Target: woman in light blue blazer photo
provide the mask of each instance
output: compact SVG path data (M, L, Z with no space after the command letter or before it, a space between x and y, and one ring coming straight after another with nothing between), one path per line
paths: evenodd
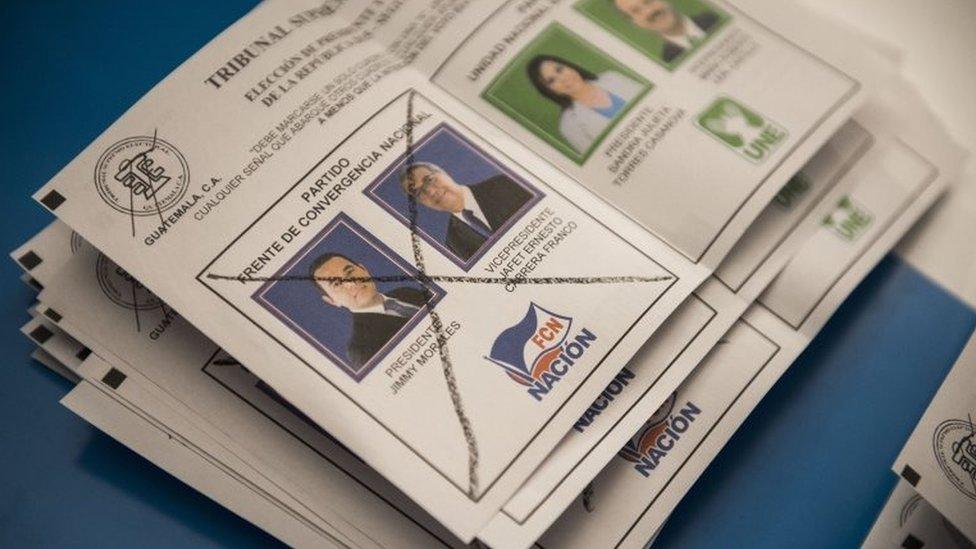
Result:
M559 129L565 140L580 154L584 154L610 123L642 90L641 84L615 71L611 70L596 74L574 63L556 56L542 54L535 57L527 64L527 72L532 83L541 94L559 105L561 109Z

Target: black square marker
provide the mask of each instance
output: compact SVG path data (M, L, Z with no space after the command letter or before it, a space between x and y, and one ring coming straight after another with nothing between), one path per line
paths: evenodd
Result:
M53 334L53 332L43 325L40 325L30 332L29 336L36 342L42 346Z
M61 321L60 320L64 317L52 309L49 308L45 310L44 315L56 323Z
M30 271L42 262L41 257L37 255L34 251L29 251L21 256L18 261L24 269Z
M50 210L53 211L66 201L65 197L56 191L51 191L40 200L41 203Z
M914 487L915 487L920 480L920 475L912 468L909 465L905 465L902 471L901 476Z
M902 543L901 547L905 549L920 549L924 546L924 542L923 542L911 534L909 534Z
M77 358L82 361L83 361L90 355L92 351L91 350L87 348L83 348L76 354L76 358Z
M28 284L29 284L38 291L43 291L43 285L39 283L36 279L32 278L28 278Z
M127 376L123 373L115 368L111 368L102 378L102 382L109 386L111 389L117 389L123 383Z

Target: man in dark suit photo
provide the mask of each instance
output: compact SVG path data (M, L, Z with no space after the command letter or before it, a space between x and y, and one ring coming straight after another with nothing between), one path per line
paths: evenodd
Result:
M608 0L635 26L655 34L662 39L660 58L664 63L670 63L685 52L695 48L707 38L708 34L720 21L719 15L708 10L692 16L684 15L675 8L670 0Z
M456 256L465 261L472 257L493 234L497 231L534 196L531 192L503 174L496 175L479 182L468 185L459 184L443 169L435 164L424 162L417 162L403 168L400 185L406 194L414 196L419 204L431 209L451 214L447 226L444 243Z
M423 290L407 286L398 287L381 294L373 280L366 280L372 276L365 266L339 253L329 252L321 255L310 266L310 275L322 294L322 299L327 305L347 309L352 315L352 332L347 345L347 353L353 368L360 368L372 358L428 302L427 296Z

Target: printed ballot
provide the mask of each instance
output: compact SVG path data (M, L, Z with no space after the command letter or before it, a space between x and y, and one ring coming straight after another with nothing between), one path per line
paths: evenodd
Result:
M927 409L894 464L893 470L967 538L974 543L976 539L976 430L973 419L976 413L976 335L968 343Z
M353 547L642 547L652 538L720 450L857 284L937 199L960 165L961 153L870 42L810 12L769 0L542 0L506 1L267 0L236 22L154 88L34 195L58 219L10 254L40 295L22 332L37 344L36 359L78 385L62 402L70 409L178 478L289 545ZM933 542L976 536L972 379L976 344L971 342L896 462L901 481L866 544Z
M904 480L899 480L861 547L865 549L888 549L896 547L957 547L961 549L968 549L974 546L963 534L941 515Z
M292 514L286 513L271 500L258 494L241 483L228 480L228 472L207 465L207 459L184 444L174 443L169 433L148 419L127 412L119 402L105 396L103 390L87 381L83 381L61 401L64 405L88 421L188 484L207 494L216 501L289 544L296 546L353 547L358 546L343 538L337 539L317 532ZM176 418L169 418L172 423Z
M81 325L100 339L89 343L103 356L111 356L116 364L130 364L154 377L157 383L198 411L219 400L220 389L204 398L184 385L195 374L198 383L215 385L195 364L208 364L203 369L212 379L215 375L225 387L238 387L233 391L243 398L264 402L260 409L267 415L274 414L273 409L282 407L268 396L267 389L255 391L259 385L250 373L231 362L229 367L216 367L215 345L206 341L178 316L169 313L156 297L146 297L147 302L157 303L158 307L134 310L121 307L104 292L98 273L119 271L90 247L82 247L65 266L59 279L45 281L48 287L41 299L54 310L62 325ZM603 396L610 394L614 399L605 398L599 415L584 414L576 424L588 436L579 439L584 443L565 441L547 461L543 469L553 469L550 463L566 460L568 446L590 450L581 467L573 468L571 479L562 479L561 484L568 485L580 478L583 486L596 474L605 462L595 461L590 456L606 450L592 447L597 442L604 444L607 438L619 437L628 438L635 428L618 427L628 421L643 423L650 412L640 415L640 405L627 410L620 408L633 400L630 395L622 392L623 386L635 390L640 388L647 373L642 370L649 367L669 373L668 369L681 368L681 355L701 356L718 338L744 309L744 302L721 296L724 290L719 283L714 282L700 289L694 301L689 301L684 308L697 313L679 312L668 323L669 328L661 332L648 346L649 354L643 359L636 360L618 375L616 382L620 390L613 390L614 384L609 385ZM875 136L859 125L851 125L851 130L835 139L834 147L824 152L825 157L811 162L811 166L802 177L814 182L822 181L848 188L847 180L881 181L879 166L896 164L890 160L880 162L889 155L906 154L902 149L894 148L884 136ZM39 238L25 247L40 257L57 256L56 250L69 250L65 244ZM599 424L625 413L624 421L613 426L612 436L606 437L606 428ZM558 514L568 502L555 506L556 497L546 501L541 511ZM648 402L659 402L651 389L660 390L659 379L640 397ZM835 198L831 203L840 211L850 199L864 200L862 194L855 193L841 201L839 208ZM873 241L871 237L852 239L855 252ZM528 484L545 486L549 482L537 472ZM526 535L539 520L533 516L533 522L519 529L519 535ZM282 446L265 441L251 446L259 448L276 448ZM787 186L788 195L794 198L800 194L795 187ZM283 414L297 424L303 423L289 411ZM692 349L703 341L708 341L707 347L699 352ZM235 441L250 440L238 431L233 437ZM845 255L837 255L836 268L841 269ZM705 336L713 326L721 327L714 336ZM264 462L279 463L282 458L269 456ZM295 486L303 486L311 479L294 481ZM625 372L638 373L639 377L621 377ZM581 488L568 492L570 502ZM620 444L611 446L610 460ZM878 227L883 227L887 214L883 214ZM140 323L153 328L140 332ZM781 224L783 233L789 230L790 224ZM519 504L517 499L510 502L515 510ZM692 368L700 359L695 359L686 368ZM779 204L771 204L768 209L784 207ZM174 364L188 364L188 368L174 367ZM588 468L593 468L591 473L580 474ZM519 496L525 498L527 485ZM754 253L758 259L766 256L761 253ZM780 238L765 238L770 242L775 242ZM567 441L579 436L573 432ZM819 224L822 217L818 215L815 221ZM830 220L839 215L833 211ZM485 537L492 537L491 528ZM181 355L179 348L188 349ZM784 369L791 359L782 364ZM874 251L876 256L884 250ZM211 413L207 417L220 417ZM672 388L662 398L668 397ZM822 183L811 187L817 189Z
M123 308L182 316L463 540L468 542L507 502L654 331L717 266L771 199L860 104L874 75L858 55L838 55L826 39L800 46L787 37L790 20L765 1L690 2L667 13L687 23L683 37L661 32L642 18L596 2L308 2L264 2L171 74L35 195L40 202L111 259L95 265L101 291Z
M479 536L494 545L524 545L538 538L558 517L646 420L678 387L782 268L784 262L796 252L802 240L809 238L836 203L856 182L861 173L853 168L872 141L871 135L855 122L850 122L835 135L781 191L736 246L741 250L734 264L726 270L724 262L714 277L697 290L651 339L574 425L570 432ZM722 280L722 272L732 272Z
M140 383L141 390L153 392L166 409L172 409L191 424L197 434L182 432L183 436L194 441L202 437L229 454L223 460L229 467L235 460L244 462L315 514L336 513L383 545L402 543L420 547L438 543L461 545L447 531L323 430L160 301L155 308L135 309L122 306L105 294L98 283L99 263L114 273L117 268L90 246L84 246L69 260L58 277L45 289L43 312L53 311L58 320L56 325L77 336L99 356L105 358L89 377L98 383L111 367ZM126 399L128 406L137 408L127 386L114 387L112 392ZM140 407L140 414L162 415ZM219 460L210 449L211 459Z
M531 510L521 520L520 535L537 537L556 518L654 408L671 393L745 309L749 302L736 298L716 280L700 288L617 377L577 422L570 433L506 506L506 516L518 516L527 505ZM147 297L145 301L161 305L157 310L128 310L106 296L96 273L117 270L117 266L98 267L99 262L109 262L89 247L74 247L84 259L70 260L57 280L42 277L49 288L42 296L62 325L84 326L96 341L89 343L117 365L125 364L142 371L174 395L197 395L167 378L167 372L201 380L197 383L214 383L191 365L207 360L206 372L241 396L251 394L250 400L266 415L275 415L279 404L259 390L250 372L240 367L223 368L215 366L214 345L196 336L196 332L155 297ZM749 230L740 242L752 242L737 264L752 272L741 286L766 286L775 270L767 266L778 255L794 253L789 243L809 234L836 201L838 193L851 187L850 165L870 140L868 133L852 122L834 137L787 186L759 218L769 220ZM18 250L64 266L70 232L51 226ZM179 397L205 417L215 417L206 410L219 397L212 395L202 398ZM277 421L301 424L292 413L278 410L286 418ZM282 445L262 441L253 445L258 448L276 448ZM296 479L296 486L307 486L313 479ZM235 433L234 441L248 440L244 433ZM186 355L176 351L181 348L199 349ZM268 457L268 463L281 463L282 457ZM188 364L187 368L174 368L172 364Z
M669 400L654 414L539 541L542 547L641 546L661 527L676 505L767 391L799 355L853 288L931 205L958 169L962 154L937 127L907 143L895 137L899 126L891 121L891 101L897 100L900 108L924 113L924 107L907 100L903 91L893 88L855 118L873 138L848 173L858 182L828 216L746 314ZM736 343L749 340L746 334L753 334L753 343L742 343L741 355L735 355ZM498 531L496 535L517 535L510 528ZM723 369L728 375L709 373Z

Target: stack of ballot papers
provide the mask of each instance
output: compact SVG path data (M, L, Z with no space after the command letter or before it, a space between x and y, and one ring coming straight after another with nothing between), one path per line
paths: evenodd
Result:
M769 0L523 0L519 1L267 0L227 29L150 91L33 196L58 219L12 253L39 294L23 332L37 344L35 359L78 383L62 404L161 468L289 545L361 547L644 547L732 435L863 278L920 218L958 174L965 156L902 76L893 50L792 3ZM972 398L967 409L933 412L899 461L898 471L923 497L972 539L974 525L936 464L920 461L936 425L963 495L973 498Z

